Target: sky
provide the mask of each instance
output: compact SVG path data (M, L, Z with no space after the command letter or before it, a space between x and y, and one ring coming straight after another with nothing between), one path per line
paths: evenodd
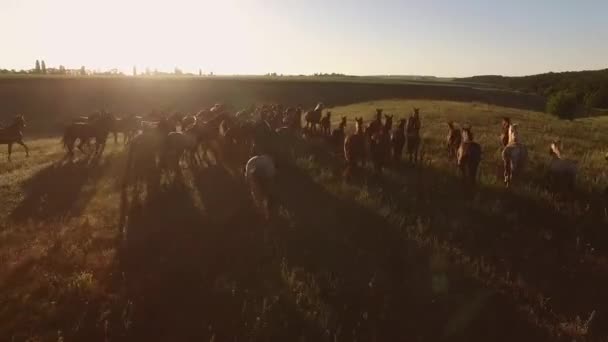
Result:
M44 59L48 67L63 65L69 68L109 69L117 68L129 74L135 65L141 72L146 68L170 71L177 67L190 72L204 71L219 74L262 74L273 72L286 74L339 73L358 75L430 75L446 77L459 77L487 74L522 75L573 70L608 68L608 1L604 0L400 0L215 0L0 0L0 68L31 69L36 59Z

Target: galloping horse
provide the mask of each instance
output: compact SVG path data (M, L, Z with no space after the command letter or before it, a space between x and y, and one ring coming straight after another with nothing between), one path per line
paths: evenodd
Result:
M306 122L306 129L308 129L311 133L315 131L316 129L317 124L319 124L321 119L322 113L323 108L324 110L324 104L320 101L315 108L315 109L311 111L307 111L304 115L304 118Z
M448 134L446 138L447 152L449 160L453 160L456 156L457 152L462 140L462 136L461 131L457 129L452 121L447 123L448 127Z
M137 134L142 127L142 118L138 116L131 115L123 118L115 118L112 126L111 130L114 136L114 142L117 143L118 141L118 133L123 133L123 143L128 144L131 139Z
M77 147L80 151L86 154L86 152L82 149L83 145L88 144L91 139L95 138L95 149L94 156L102 153L105 146L105 143L113 125L114 119L109 113L103 113L97 118L89 122L82 122L72 123L66 127L62 141L65 148L67 148L69 156L73 156L73 151L76 140L80 140Z
M476 181L477 172L481 159L482 150L480 145L474 141L474 138L470 127L462 127L462 141L457 153L457 163L465 182L470 185L474 185Z
M406 119L400 119L397 127L392 133L391 139L393 160L400 161L401 159L406 140L405 135L405 131Z
M23 141L23 135L22 131L26 125L25 120L23 115L16 115L12 123L8 127L4 128L0 128L0 144L4 144L8 145L8 160L11 161L12 145L16 143L24 147L26 153L26 157L29 157L29 150Z
M352 169L360 165L358 163L363 163L365 158L365 134L363 130L363 117L359 118L355 118L356 124L356 130L354 134L347 137L344 142L344 152L345 158L347 162L347 167L344 174L347 178L351 175Z
M528 157L527 147L520 141L517 124L510 124L508 133L509 141L502 153L502 157L504 164L504 182L507 187L511 185L513 178L518 176L524 168Z
M406 131L407 153L409 156L409 161L413 163L414 162L418 161L418 157L421 138L420 137L420 132L421 124L419 116L419 108L414 108L413 112L407 121L406 126Z

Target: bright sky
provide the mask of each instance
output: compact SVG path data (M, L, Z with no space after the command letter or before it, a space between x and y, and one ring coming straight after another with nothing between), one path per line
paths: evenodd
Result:
M0 0L0 68L33 68L35 59L44 59L48 67L62 65L71 68L81 67L106 69L117 68L129 73L135 64L141 72L146 67L170 70L177 66L186 71L197 72L199 68L219 74L260 74L271 72L290 74L308 74L316 72L335 72L358 75L387 74L407 74L449 76L468 76L482 74L522 75L542 72L607 68L608 61L608 0L349 0L4 0Z

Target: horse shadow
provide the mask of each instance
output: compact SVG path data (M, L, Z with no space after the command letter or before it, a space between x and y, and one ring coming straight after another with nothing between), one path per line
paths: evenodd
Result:
M46 220L78 216L83 211L95 192L95 187L84 187L88 183L98 180L109 163L99 165L99 161L84 159L74 162L60 162L54 163L44 168L25 181L22 186L24 198L11 213L10 217L17 222L33 219Z

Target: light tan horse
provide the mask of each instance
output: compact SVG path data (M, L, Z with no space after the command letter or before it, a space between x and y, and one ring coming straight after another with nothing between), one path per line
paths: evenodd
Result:
M509 135L508 143L504 149L503 148L502 156L504 167L504 182L507 187L510 187L514 179L518 178L524 169L528 159L528 153L527 148L521 141L517 124L511 124L509 127L508 137Z

